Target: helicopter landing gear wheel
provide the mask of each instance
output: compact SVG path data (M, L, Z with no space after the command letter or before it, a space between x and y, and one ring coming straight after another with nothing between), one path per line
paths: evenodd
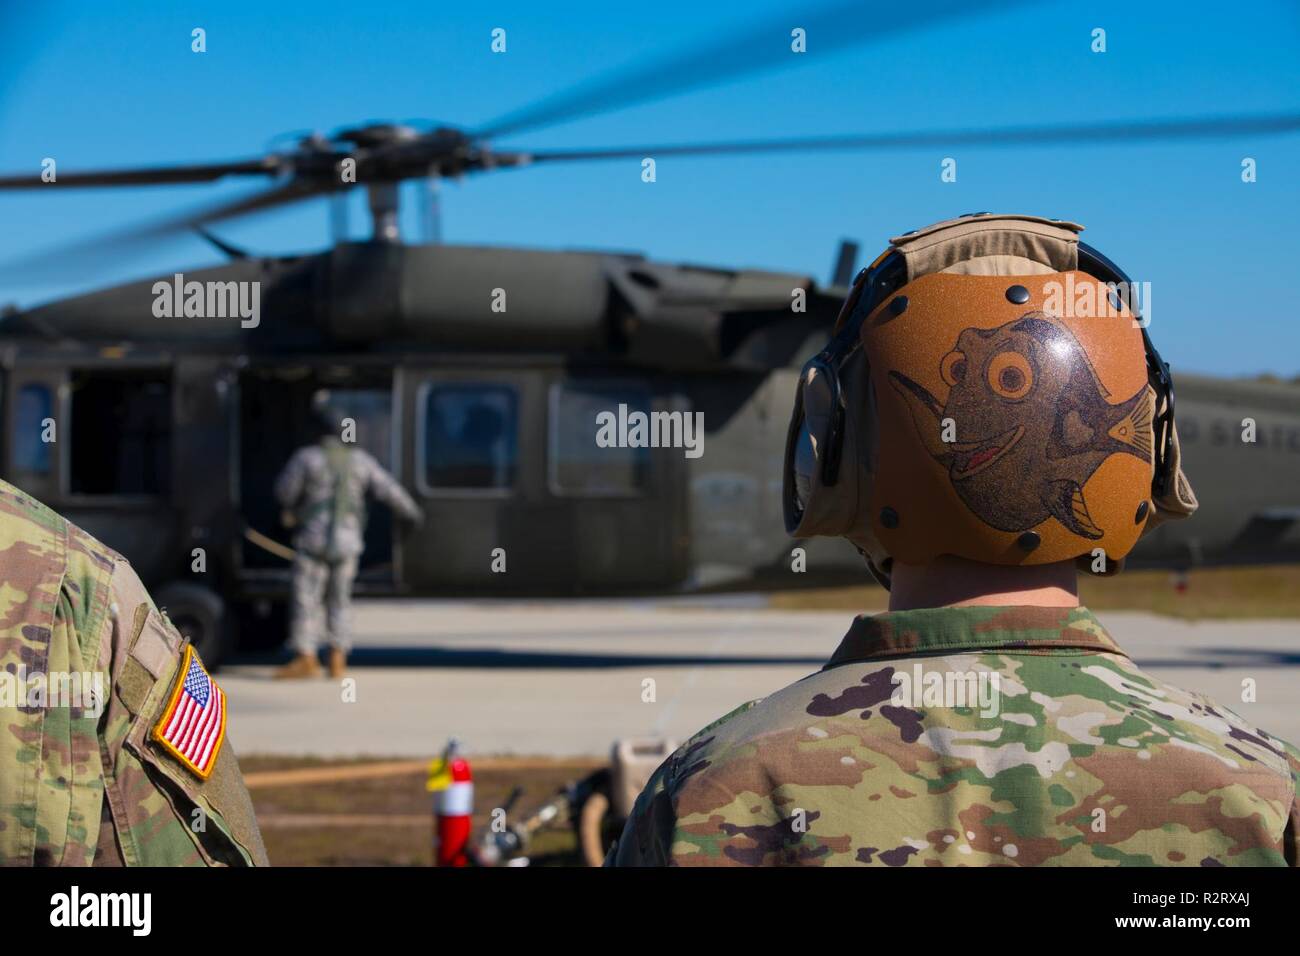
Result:
M608 794L601 790L595 790L581 806L577 822L577 832L580 850L586 866L600 867L603 863L609 844L607 834L612 822L610 818L611 805Z
M187 582L172 582L160 587L155 596L158 607L166 612L172 623L184 638L190 641L207 668L215 671L232 646L227 625L224 602L217 594L207 588Z

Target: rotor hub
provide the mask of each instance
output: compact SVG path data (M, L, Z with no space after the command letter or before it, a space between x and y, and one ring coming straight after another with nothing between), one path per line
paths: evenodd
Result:
M414 128L403 124L383 123L375 123L339 131L332 139L339 141L350 143L359 148L370 149L415 140L420 134Z

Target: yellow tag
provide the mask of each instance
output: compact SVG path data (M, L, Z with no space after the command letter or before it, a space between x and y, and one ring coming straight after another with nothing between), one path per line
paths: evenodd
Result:
M428 770L428 777L426 785L426 791L435 792L446 789L452 782L451 770L449 762L442 758L438 758L430 763Z

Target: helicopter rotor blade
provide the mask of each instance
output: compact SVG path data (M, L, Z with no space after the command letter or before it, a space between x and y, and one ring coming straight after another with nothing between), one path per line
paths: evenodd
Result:
M53 181L46 182L39 173L7 176L0 177L0 190L53 189L63 187L100 187L166 185L212 182L231 175L277 175L284 171L285 165L281 157L274 155L251 160L211 164L66 173L57 173Z
M79 241L72 245L39 252L0 265L0 281L25 282L46 277L64 277L73 269L83 277L135 255L154 243L172 238L181 233L226 220L270 210L326 194L318 184L291 179L285 184L234 199L212 204Z
M994 148L1017 146L1041 146L1065 143L1082 146L1130 142L1167 142L1197 139L1222 139L1253 135L1280 135L1300 131L1300 113L1242 115L1128 120L1088 123L861 134L695 144L665 144L634 147L546 150L526 153L531 162L577 161L668 156L745 154L808 151L866 150L958 145Z
M860 0L840 0L806 12L794 13L753 26L723 31L724 36L648 62L629 64L505 114L475 131L473 136L485 140L677 95L749 75L801 64L805 59L791 51L791 30L803 28L810 48L821 54L874 44L927 27L1044 2L1040 0L991 0L977 5L965 0L919 0L907 5L864 2Z

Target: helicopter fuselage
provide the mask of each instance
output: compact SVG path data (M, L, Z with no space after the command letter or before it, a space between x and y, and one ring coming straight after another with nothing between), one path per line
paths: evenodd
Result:
M653 593L864 579L862 560L846 541L790 541L782 523L780 464L798 369L823 345L844 293L800 275L663 265L630 255L367 243L291 259L243 260L58 302L8 317L3 352L4 475L128 557L159 596L197 634L281 607L289 588L291 532L281 526L271 487L278 471L310 434L310 396L325 387L354 420L356 441L399 478L427 513L420 529L404 530L381 507L372 507L357 590L367 594L524 595ZM1180 377L1178 412L1186 464L1203 506L1195 519L1156 530L1134 552L1134 563L1266 561L1300 557L1300 406L1293 386ZM700 422L697 456L681 441L597 441L610 415L619 421ZM1249 413L1266 440L1250 446L1224 438ZM257 309L232 309L229 288L257 282ZM209 288L225 295L226 315L211 314ZM208 657L221 656L221 638L209 635Z

